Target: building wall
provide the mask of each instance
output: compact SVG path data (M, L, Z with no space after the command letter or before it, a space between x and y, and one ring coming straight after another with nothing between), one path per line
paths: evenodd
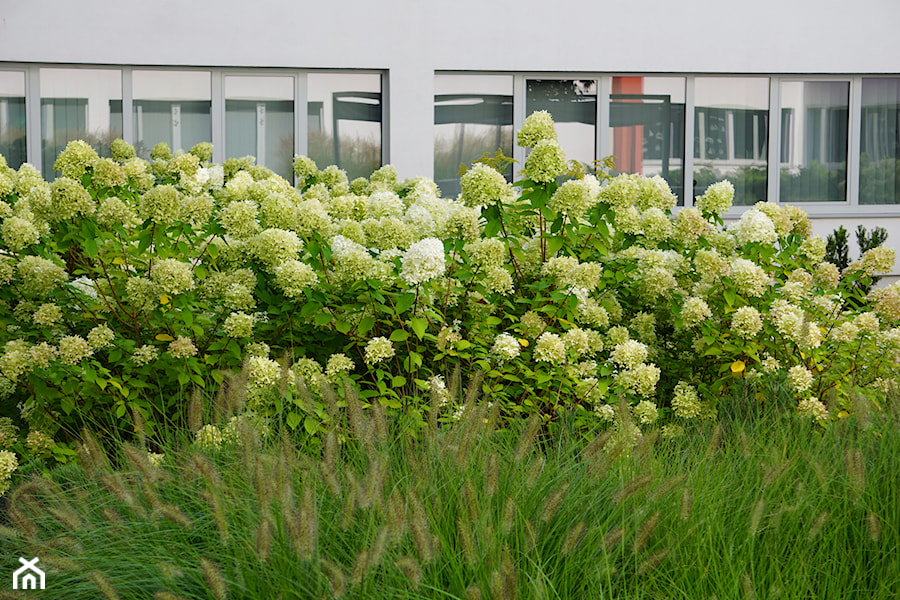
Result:
M895 32L900 6L895 0L859 0L851 5L837 0L756 0L750 3L724 0L582 2L574 5L532 0L458 0L450 3L419 0L304 2L220 0L214 3L174 1L40 0L0 2L0 60L22 62L320 68L368 68L389 70L391 118L389 123L390 159L406 176L432 172L432 139L420 133L433 127L433 71L440 70L783 73L889 73L899 71L900 38Z
M88 0L69 2L57 0L0 0L0 62L227 67L263 67L372 69L386 72L385 160L396 165L402 177L433 174L434 73L438 71L638 73L811 74L900 74L900 37L896 33L900 4L897 0L820 1L796 0L709 0L554 3L532 0L458 0L454 2L343 0L337 3L220 0L214 3L159 0L155 2ZM840 223L854 230L857 223L888 226L891 245L900 246L900 220L890 210L861 219L849 214L816 221L816 232L824 234Z

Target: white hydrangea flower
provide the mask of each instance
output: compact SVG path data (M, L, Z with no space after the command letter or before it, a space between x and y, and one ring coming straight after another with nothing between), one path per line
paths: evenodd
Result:
M549 332L545 332L540 335L535 344L534 351L534 358L539 361L554 363L560 363L565 361L566 355L566 351L565 346L561 338L556 334Z
M799 414L806 417L813 418L818 422L823 422L828 420L828 411L824 404L816 397L810 397L799 401L797 409Z
M797 393L801 393L810 389L814 381L814 375L805 367L801 365L792 366L788 371L787 378L789 386Z
M778 238L773 221L764 213L756 208L749 208L741 217L740 221L730 228L733 232L738 242L741 244L756 242L770 244L775 242Z
M366 346L365 351L365 362L371 365L389 359L395 355L393 344L389 339L379 336L369 341Z
M629 339L615 346L610 356L614 362L626 368L634 368L645 361L648 356L648 347L644 344L635 340Z
M491 351L494 354L502 361L512 360L518 357L520 353L520 344L513 336L507 333L500 333L495 339Z
M656 404L648 400L643 400L634 407L632 411L640 424L652 424L658 419L658 410Z
M436 238L425 238L412 245L401 257L401 278L410 285L417 285L431 279L443 276L446 269L445 255L443 242Z

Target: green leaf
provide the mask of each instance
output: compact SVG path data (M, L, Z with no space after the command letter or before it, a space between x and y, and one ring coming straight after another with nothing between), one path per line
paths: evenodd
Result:
M68 415L72 413L75 408L75 399L71 396L67 395L60 398L60 406L64 412Z
M484 233L485 237L490 238L495 237L499 232L501 228L501 224L499 220L490 219L492 220L488 220L484 227Z
M286 418L286 422L291 429L295 430L300 423L303 418L302 415L292 411L287 414Z
M407 310L412 307L416 300L416 295L412 293L407 293L402 295L397 299L396 306L396 312L398 315L401 314Z
M378 398L378 402L384 406L391 408L398 409L402 407L400 400L394 397L387 397L383 396Z
M91 237L92 238L84 238L83 242L83 246L86 254L89 258L93 258L97 256L98 252L98 247L97 242L95 238Z
M329 324L332 320L332 315L327 312L319 312L314 318L314 323L318 326L323 326Z
M309 435L315 435L318 429L318 424L316 420L311 416L307 416L304 420L304 428Z
M729 289L725 289L723 293L724 297L726 301L729 306L733 306L736 300L736 294L733 290Z
M414 317L410 322L410 326L415 334L419 340L421 340L425 332L428 323L426 319L422 317Z
M389 339L395 342L399 342L406 341L409 337L409 333L404 330L399 329L392 332Z
M352 323L345 321L336 321L335 327L340 333L347 334L353 328Z
M358 326L358 330L360 335L365 335L374 327L375 321L374 317L370 316L366 316L361 319Z
M321 311L323 307L321 303L317 302L308 302L303 305L300 310L300 316L306 317Z
M392 377L392 387L396 388L401 387L406 385L407 379L403 376L398 376Z

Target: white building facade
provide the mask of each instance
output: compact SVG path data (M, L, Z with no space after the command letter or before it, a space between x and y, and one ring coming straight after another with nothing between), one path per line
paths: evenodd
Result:
M161 140L177 150L211 140L216 160L249 154L286 177L294 154L309 154L322 166L337 162L354 177L391 162L403 177L433 176L447 195L455 192L458 166L499 148L522 161L512 135L532 110L547 109L554 115L567 156L586 163L614 154L618 171L663 175L686 206L712 181L727 177L736 185L738 205L764 200L800 205L814 217L815 232L823 236L839 225L888 228L888 245L900 249L900 38L895 32L900 6L896 0L863 0L850 4L833 0L685 1L642 0L555 5L534 0L433 2L405 0L328 3L221 0L217 3L119 1L0 0L0 150L12 167L29 161L52 178L52 161L69 139L85 138L102 153L112 139L122 136L145 154Z

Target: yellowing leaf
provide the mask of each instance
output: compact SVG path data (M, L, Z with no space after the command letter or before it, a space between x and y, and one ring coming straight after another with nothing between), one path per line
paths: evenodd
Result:
M740 360L736 360L731 364L730 368L732 373L736 374L741 373L745 370L745 363Z
M167 334L159 334L154 337L158 341L173 341L174 339L173 337Z
M121 265L126 263L125 262L124 259L120 257L117 257L112 260L113 264Z
M171 300L171 296L165 294L160 296L160 304L169 304Z
M524 338L520 338L518 341L522 347L526 348L530 345L529 344L528 340Z
M122 389L122 387L120 383L113 379L110 379L108 382L112 385L117 388L121 391Z
M846 418L850 416L848 412L843 410L838 413L838 418Z

